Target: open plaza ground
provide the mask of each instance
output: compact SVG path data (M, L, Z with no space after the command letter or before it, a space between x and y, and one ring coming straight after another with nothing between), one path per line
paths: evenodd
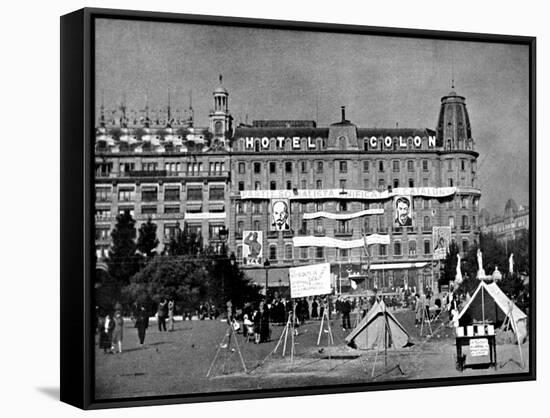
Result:
M433 335L428 338L425 331L420 336L420 327L414 326L414 311L398 310L392 313L409 333L414 346L396 350L388 349L386 358L383 350L356 350L346 346L344 338L349 332L342 329L340 320L334 317L331 321L334 343L331 347L327 345L328 333L322 332L321 343L317 345L320 321L309 321L299 327L299 334L295 339L295 350L292 362L290 357L291 335L287 338L286 356L282 357L282 345L270 356L285 326L272 326L272 339L269 343L255 344L237 333L237 341L247 369L245 373L233 342L227 348L221 347L228 329L226 322L214 320L176 322L174 332L159 332L156 323L152 321L143 346L139 344L136 331L131 320L125 320L123 353L106 354L96 347L95 364L96 398L100 399L163 395L266 389L359 383L367 384L372 382L451 377L473 376L528 372L528 342L521 345L524 364L522 368L518 346L514 344L497 344L497 367L457 370L454 331L438 321L432 324Z

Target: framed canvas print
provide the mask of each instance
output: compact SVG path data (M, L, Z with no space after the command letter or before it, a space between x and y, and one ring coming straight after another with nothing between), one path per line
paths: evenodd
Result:
M535 38L528 37L432 31L98 9L84 9L61 17L61 242L61 399L82 409L528 380L535 379Z

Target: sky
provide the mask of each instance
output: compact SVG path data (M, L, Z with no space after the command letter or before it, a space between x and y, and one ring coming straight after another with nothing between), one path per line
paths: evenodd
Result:
M212 92L219 84L219 75L223 74L223 84L229 93L229 108L237 123L261 119L315 119L320 127L340 120L340 106L346 106L346 117L361 128L372 127L435 128L442 97L450 91L453 78L456 92L466 98L478 160L478 183L482 191L481 205L494 214L502 213L507 199L512 198L520 205L529 203L529 51L526 45L436 40L298 31L101 19L96 21L96 105L103 99L107 109L115 108L124 96L128 109L144 109L146 100L153 109L166 108L169 93L173 109L187 109L191 94L196 126L208 126L208 113L213 106Z

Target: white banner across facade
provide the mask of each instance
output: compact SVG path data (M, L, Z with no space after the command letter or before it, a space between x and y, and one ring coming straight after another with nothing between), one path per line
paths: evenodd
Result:
M310 213L306 213L302 216L304 220L308 220L320 218L326 218L336 220L347 220L369 215L379 215L384 213L384 209L369 209L353 213L345 214L340 213L336 214L322 211L318 212Z
M317 247L328 247L344 249L348 249L364 247L364 240L363 238L352 240L341 240L329 237L303 236L293 237L293 243L294 247L308 247L312 246ZM390 241L389 235L372 234L372 235L367 236L367 245L378 244L383 244L388 245Z
M330 263L323 263L321 264L311 265L293 268L289 268L290 293L292 298L297 298L329 294L332 292L330 274Z
M446 197L454 194L458 191L456 187L414 187L412 188L395 188L390 191L339 189L311 189L285 190L281 189L275 190L245 190L240 192L241 199L379 199L388 199L399 195L432 197Z

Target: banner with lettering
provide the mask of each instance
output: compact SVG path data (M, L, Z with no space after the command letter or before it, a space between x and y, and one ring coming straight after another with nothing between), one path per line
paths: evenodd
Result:
M332 292L330 274L330 263L321 263L323 264L310 265L299 267L289 268L290 293L292 298L297 298L329 294Z
M445 259L447 254L449 245L451 238L451 226L434 226L432 234L433 250L433 259L438 260Z

